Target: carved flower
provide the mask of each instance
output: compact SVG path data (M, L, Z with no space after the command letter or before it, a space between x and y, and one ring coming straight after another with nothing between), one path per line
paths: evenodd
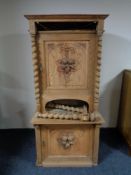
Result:
M63 59L58 59L57 62L57 68L58 72L61 72L67 75L67 74L71 74L69 73L76 71L76 63L75 59L69 58L71 59L67 58L61 58Z
M75 139L73 135L63 135L62 137L58 138L58 142L62 145L64 149L70 148L72 144L73 146L74 142Z

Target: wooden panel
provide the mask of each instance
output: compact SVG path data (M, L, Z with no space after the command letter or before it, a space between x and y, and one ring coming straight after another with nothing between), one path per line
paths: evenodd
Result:
M81 129L80 127L74 127L76 128L65 129L61 128L56 130L57 129L50 129L50 133L49 140L50 145L49 146L50 150L49 154L52 155L67 155L65 156L72 155L83 155L87 156L91 155L92 149L91 151L92 140L90 128L85 128ZM74 138L73 145L72 145L68 148L64 148L60 142L59 144L59 139L63 137L66 136L64 137L73 136Z
M42 15L37 15L31 14L33 15L24 15L27 19L32 20L40 20L45 21L43 20L47 21L49 20L53 21L57 20L55 21L62 21L66 20L71 21L69 20L73 21L77 20L75 21L81 21L88 20L86 21L90 20L94 21L95 20L104 19L109 15L107 14L63 14L59 15L61 14L49 15L44 15L46 14Z
M78 167L76 168L81 167L88 167L93 166L93 164L91 160L86 157L80 156L82 157L70 157L70 159L66 157L50 157L44 161L42 162L42 166L47 167Z
M62 41L60 41L55 42L47 42L45 43L46 55L47 68L48 68L47 72L48 76L47 80L48 88L57 88L64 87L62 88L72 87L86 88L87 86L87 81L83 76L84 74L86 78L87 76L87 68L88 62L87 58L89 58L89 54L88 56L89 50L89 46L88 41L75 41L77 42L71 41L65 41L67 42Z
M35 130L36 144L37 153L36 157L37 155L37 160L36 164L39 165L41 164L42 158L41 150L42 146L41 141L41 136L40 125L35 125Z
M93 88L94 83L96 63L96 40L95 35L83 34L40 34L39 46L40 48L40 56L41 62L43 66L43 76L42 80L44 89L87 89L87 91L93 95ZM84 41L79 39L84 39Z
M98 164L98 159L99 145L99 138L100 126L102 125L95 125L93 132L94 132L93 137L93 164L94 166Z
M60 160L65 161L63 160L67 161L67 159L72 162L76 160L76 159L86 161L84 160L91 162L92 160L92 152L93 146L92 148L93 142L93 128L95 127L88 125L90 126L83 125L82 127L77 125L71 126L64 126L66 125L58 126L59 125L52 126L48 125L47 127L43 126L41 130L42 133L41 134L42 138L41 139L43 144L42 149L42 160L45 162L51 160L52 162L53 158L55 160L57 159L59 162ZM67 139L64 143L63 145L61 141L62 137L66 137ZM68 144L72 144L67 146L69 146L70 147L65 147L65 142ZM73 140L68 140L68 136L69 137L73 137Z

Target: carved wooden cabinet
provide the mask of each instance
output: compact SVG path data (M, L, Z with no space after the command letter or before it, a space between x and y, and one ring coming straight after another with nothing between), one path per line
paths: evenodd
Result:
M32 52L34 72L34 79L36 102L37 109L35 115L32 120L32 122L35 128L36 140L37 161L37 165L46 166L88 166L97 165L98 159L99 137L99 133L100 127L103 122L103 118L98 111L99 97L99 91L100 71L101 59L102 37L104 23L104 19L109 15L24 15L29 21L30 31L32 42Z

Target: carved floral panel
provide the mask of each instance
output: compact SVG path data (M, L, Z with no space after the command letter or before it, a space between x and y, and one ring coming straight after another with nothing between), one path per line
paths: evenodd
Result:
M67 154L74 155L89 155L91 150L90 146L92 146L92 142L91 138L92 130L91 128L87 127L84 125L82 129L78 126L77 128L76 126L69 129L66 129L63 125L61 128L57 129L54 128L50 129L48 137L48 142L49 154L52 155L69 155Z
M48 83L48 87L60 87L72 87L74 86L75 88L79 87L86 87L86 84L87 82L83 75L87 76L88 53L88 49L89 45L88 41L65 41L67 42L61 41L46 41L45 45L46 49L46 58L47 68L47 72L48 78L47 76Z

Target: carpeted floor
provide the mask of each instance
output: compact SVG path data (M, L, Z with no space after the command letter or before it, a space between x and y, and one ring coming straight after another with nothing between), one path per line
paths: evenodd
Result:
M44 168L36 167L35 164L35 143L34 130L28 129L20 129L16 130L14 129L12 130L0 130L0 175L131 175L131 157L128 156L127 151L128 153L127 147L124 141L117 131L116 129L102 129L101 132L100 150L99 157L99 164L97 167L85 168Z

